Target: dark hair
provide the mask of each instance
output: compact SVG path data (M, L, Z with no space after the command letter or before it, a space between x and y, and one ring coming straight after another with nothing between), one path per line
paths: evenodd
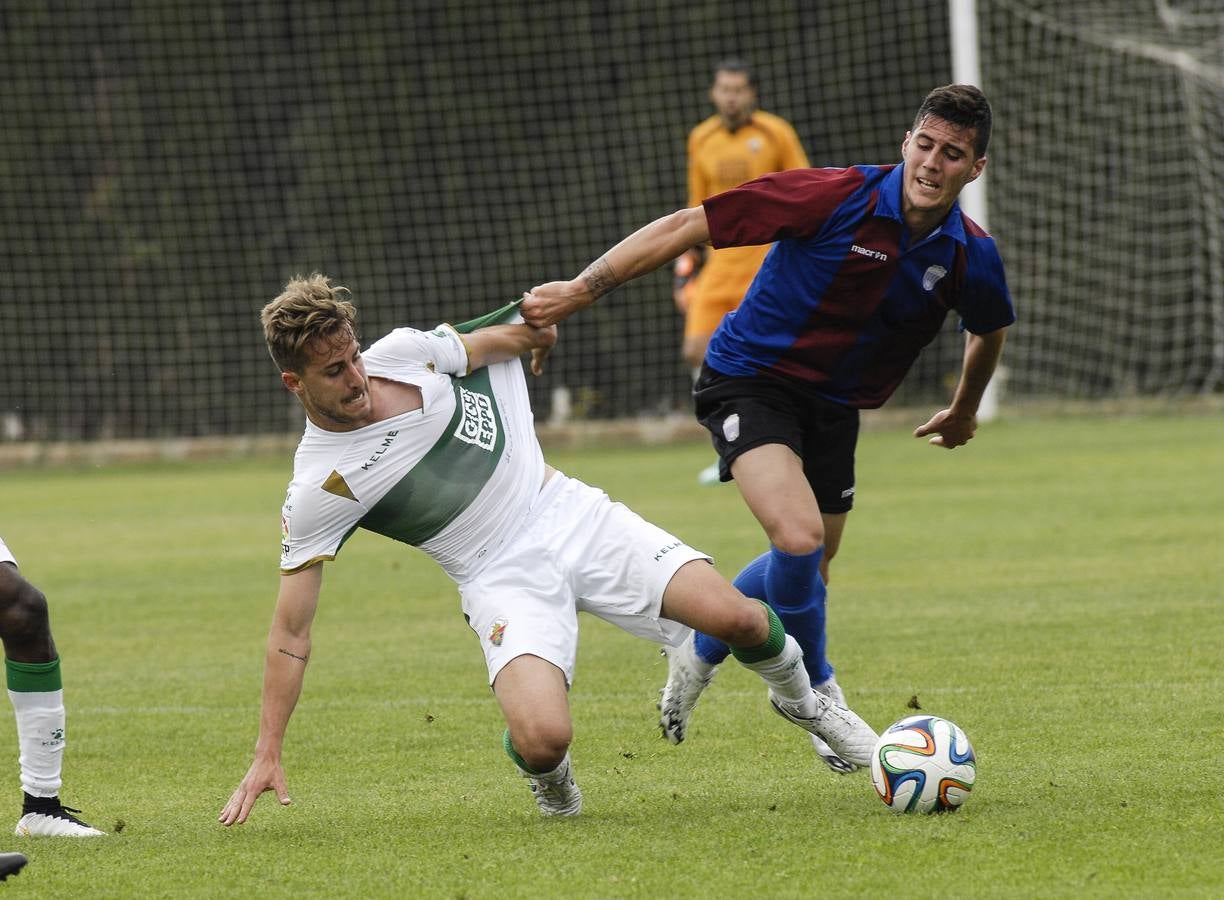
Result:
M975 157L980 158L984 156L991 136L992 120L991 107L984 94L975 86L963 84L952 84L936 88L927 95L918 110L911 130L916 131L928 116L934 116L962 129L971 128L976 130L973 145Z
M755 74L750 64L742 58L732 58L721 59L714 65L711 80L716 80L718 73L725 72L745 75L749 87L755 88L757 87Z

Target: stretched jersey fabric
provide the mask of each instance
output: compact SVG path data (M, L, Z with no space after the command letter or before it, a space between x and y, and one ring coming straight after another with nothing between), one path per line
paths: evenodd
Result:
M796 133L790 123L778 116L757 109L746 124L731 132L717 115L707 118L692 130L688 139L688 206L696 206L709 197L771 172L807 167L809 163ZM739 302L768 251L768 247L742 246L723 249L712 253L694 283L696 301L724 302L730 307Z
M537 439L521 362L515 358L467 374L468 354L455 328L443 325L429 333L402 327L372 344L363 354L367 375L415 385L422 391L423 407L351 432L329 432L308 421L294 459L294 472L282 511L281 572L287 574L335 557L346 540L360 527L423 549L458 583L472 577L523 521L542 484L545 462Z
M707 364L731 376L767 373L805 384L825 398L854 408L876 408L891 396L923 347L937 335L949 311L957 311L963 328L980 335L1010 325L1016 318L995 241L955 205L941 226L918 243L911 243L901 210L902 165L822 169L803 169L767 175L704 201L714 247L775 243L738 309L725 318L708 345Z

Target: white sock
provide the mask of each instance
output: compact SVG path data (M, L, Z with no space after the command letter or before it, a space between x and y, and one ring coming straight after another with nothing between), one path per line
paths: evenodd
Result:
M51 797L57 795L62 783L62 754L66 743L65 736L66 715L62 690L41 692L7 691L15 711L19 750L19 760L22 787L25 792L36 797Z
M699 678L705 679L713 675L717 670L719 666L704 659L697 653L695 645L695 634L690 634L679 646L675 651L684 655L692 669L697 673Z
M562 761L551 771L544 773L530 773L530 777L538 781L552 784L561 783L572 777L571 763L568 751Z
M803 664L802 650L792 636L786 635L784 648L776 657L745 665L757 673L769 684L772 693L800 715L806 717L816 715L818 708L808 674Z

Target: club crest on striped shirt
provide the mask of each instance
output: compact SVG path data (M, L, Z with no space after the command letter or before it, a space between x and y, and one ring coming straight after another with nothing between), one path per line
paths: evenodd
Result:
M947 270L943 267L938 265L932 265L925 271L922 282L923 289L927 291L931 291L937 282L947 274Z

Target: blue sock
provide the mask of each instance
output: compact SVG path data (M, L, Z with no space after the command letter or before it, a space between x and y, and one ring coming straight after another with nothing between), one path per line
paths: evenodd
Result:
M694 641L695 651L700 658L712 665L720 665L730 653L730 647L725 643L701 632L696 632Z
M813 684L821 683L834 675L826 656L826 590L819 568L823 553L823 547L807 555L797 556L786 553L775 547L752 564L765 560L763 581L766 600L779 616L787 633L793 636L803 650L805 665Z
M823 546L809 555L793 556L775 548L751 561L734 579L734 586L746 596L764 601L777 613L787 633L794 637L803 651L805 666L814 685L833 677L834 671L826 656L826 589L819 570L823 554ZM714 665L721 664L730 652L728 645L699 631L695 637L695 651L704 660Z
M734 579L733 584L745 596L768 603L768 599L765 594L764 576L769 554L764 554L748 564ZM729 646L715 638L698 632L695 637L695 648L698 656L710 664L717 665L722 663L730 652Z

